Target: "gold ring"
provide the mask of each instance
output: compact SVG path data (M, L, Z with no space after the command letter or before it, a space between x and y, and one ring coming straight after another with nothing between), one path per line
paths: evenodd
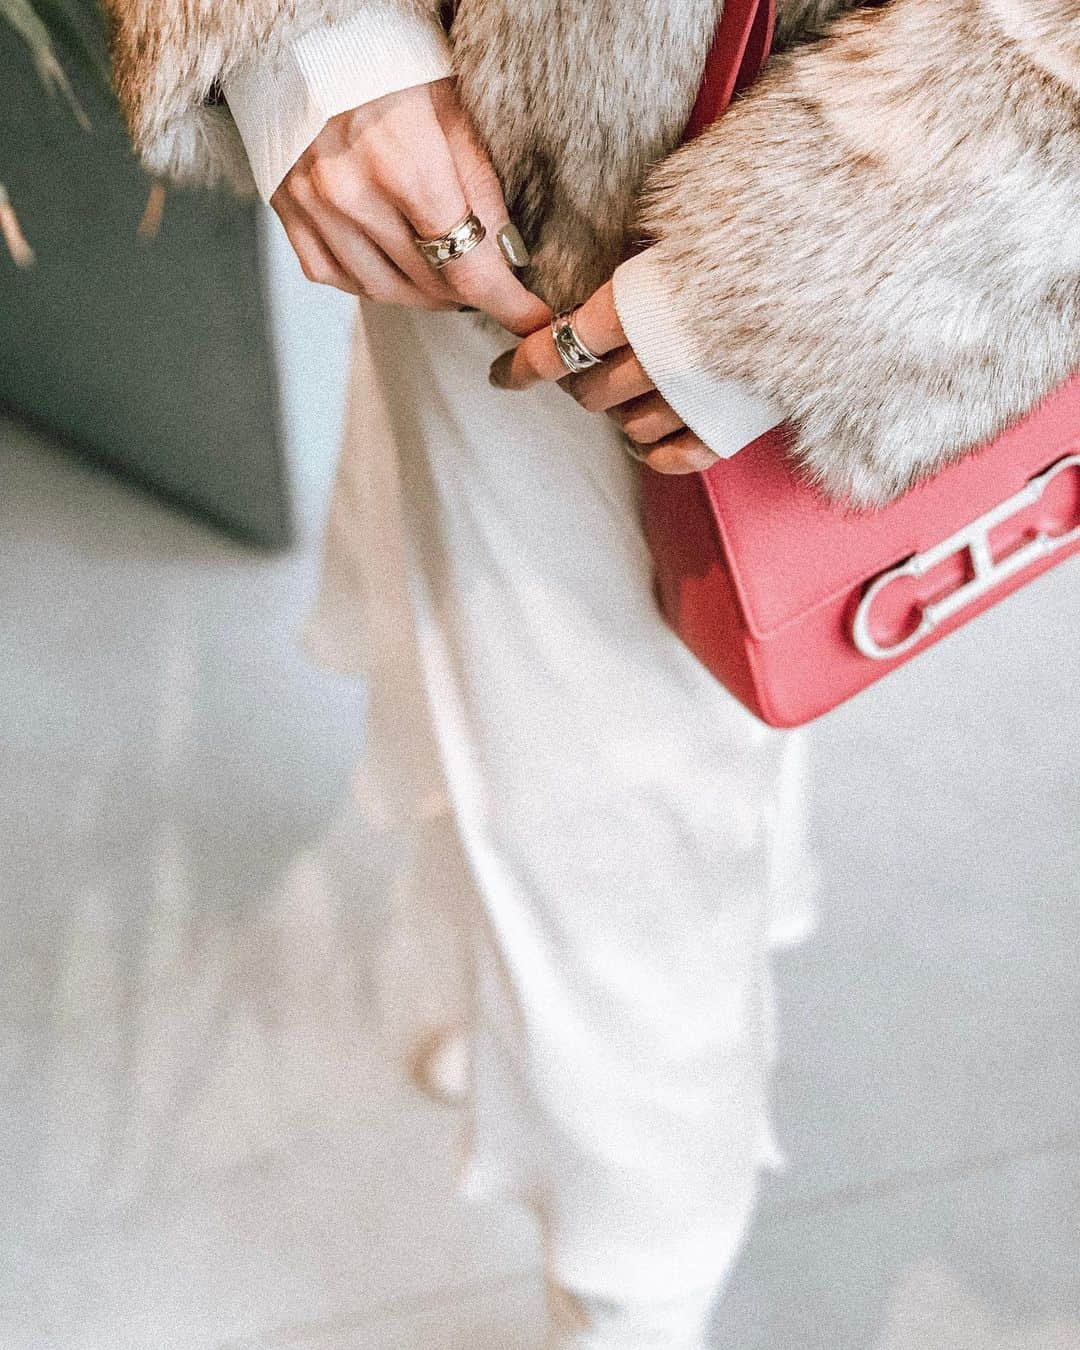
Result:
M439 270L468 253L485 239L487 231L480 219L471 210L466 217L446 233L430 239L415 237L414 243L432 269Z

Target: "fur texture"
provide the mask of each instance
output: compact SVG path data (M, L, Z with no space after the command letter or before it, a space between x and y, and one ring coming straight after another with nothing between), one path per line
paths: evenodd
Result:
M320 23L343 20L362 9L366 0L103 0L111 31L111 50L115 84L136 148L149 170L157 175L182 181L194 179L209 184L224 180L243 192L255 190L244 148L227 109L209 102L214 87L236 64L257 54L272 57L300 33ZM400 0L401 4L429 14L438 10L438 0Z
M460 0L451 34L463 100L484 135L512 214L535 257L525 283L559 309L586 295L608 277L624 256L635 204L646 169L677 145L694 103L704 64L722 9L722 0L592 0L585 4L564 0Z
M589 0L458 0L451 32L462 98L485 139L515 220L529 244L535 262L522 279L557 309L567 307L602 283L626 255L636 204L646 171L678 145L697 94L705 61L723 11L723 0ZM828 21L859 0L780 0L777 43L790 45L825 32Z
M636 238L653 243L684 323L696 337L702 361L722 375L742 377L779 400L798 427L797 458L824 491L858 505L881 504L999 430L1080 365L1080 0L898 0L842 18L857 0L783 0L774 62L767 77L717 128L675 154L723 0L457 0L451 30L463 98L492 154L515 216L535 254L529 284L557 305L574 301L605 279ZM203 106L210 87L237 61L280 48L307 25L356 13L368 0L111 0L118 85L139 148L155 171L239 177L240 149L226 111ZM649 183L637 225L631 224L645 174ZM435 13L437 0L400 0Z
M650 178L642 221L707 365L725 376L743 378L778 399L798 428L797 457L825 492L858 506L881 505L999 431L1080 366L1080 83L1067 78L1080 36L1079 0L895 0L889 6L844 19L827 42L776 61L768 77L717 128L675 155ZM1004 12L1017 22L1011 33L997 21Z
M778 9L774 50L781 51L827 32L829 24L841 13L858 5L862 0L781 0Z

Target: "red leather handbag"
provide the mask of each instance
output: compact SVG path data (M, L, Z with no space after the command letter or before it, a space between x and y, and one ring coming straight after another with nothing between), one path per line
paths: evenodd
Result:
M790 727L810 722L872 684L1037 576L1080 550L1080 375L995 440L881 510L854 515L833 505L797 478L787 457L791 433L779 426L701 475L669 476L643 471L644 525L655 563L658 600L668 623L710 671L751 711L771 726ZM771 48L775 0L729 0L687 135L697 133L725 111L733 95L755 79Z

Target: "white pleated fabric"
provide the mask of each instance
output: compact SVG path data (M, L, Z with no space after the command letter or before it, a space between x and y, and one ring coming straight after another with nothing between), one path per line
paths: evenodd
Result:
M666 1299L724 1280L746 1230L759 1168L779 1164L769 1125L768 1088L773 1049L767 949L808 932L816 880L803 840L800 738L761 726L709 677L658 618L638 515L638 471L608 420L586 414L557 386L514 395L488 386L488 364L508 342L470 317L369 308L358 337L350 419L328 526L322 593L308 626L309 648L332 668L363 672L369 681L371 738L357 793L371 821L408 834L393 925L386 938L384 1006L390 1050L404 1065L437 1026L460 1025L472 1041L471 1099L462 1141L461 1184L470 1195L522 1200L539 1215L550 1278L582 1295Z

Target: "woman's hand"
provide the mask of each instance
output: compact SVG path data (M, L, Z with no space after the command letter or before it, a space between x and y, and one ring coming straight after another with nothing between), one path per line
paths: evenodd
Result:
M582 343L604 361L586 372L571 375L559 357L549 325L527 337L515 350L502 354L491 367L491 382L504 389L523 390L541 381L559 381L586 410L606 413L618 424L636 449L637 457L660 473L683 474L708 469L719 458L687 428L674 410L659 393L629 346L615 307L613 289L609 281L578 309L573 325Z
M526 334L545 322L551 311L519 283L496 243L496 232L510 222L498 179L457 98L452 79L394 92L332 119L287 176L271 201L309 279L382 302L436 310L470 306L487 312L511 332ZM458 224L472 210L489 230L485 241L437 272L425 260L413 241L439 236Z

